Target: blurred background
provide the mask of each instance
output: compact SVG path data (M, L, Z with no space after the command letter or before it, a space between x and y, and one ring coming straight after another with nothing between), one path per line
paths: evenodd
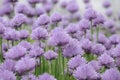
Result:
M104 10L102 6L102 4L104 0L91 0L91 3L92 5L97 11L104 12ZM120 5L119 7L120 1L120 0L108 0L112 3L112 7L116 13L117 12L120 11ZM83 0L77 0L77 1L79 5L81 10L84 10L85 4L84 6ZM26 3L27 0L19 0L20 2L25 3ZM69 0L59 0L60 2L65 1L71 1ZM0 0L0 5L1 5L3 0Z

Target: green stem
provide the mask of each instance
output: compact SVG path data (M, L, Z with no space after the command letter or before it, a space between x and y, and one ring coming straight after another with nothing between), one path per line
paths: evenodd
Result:
M92 23L92 19L91 22L91 28L90 26L91 32L91 39L93 42L93 30Z
M51 73L52 68L51 65L52 65L50 61L48 61L49 67L49 72L51 75L52 71Z
M96 27L97 35L96 36L98 42L99 34L99 27Z

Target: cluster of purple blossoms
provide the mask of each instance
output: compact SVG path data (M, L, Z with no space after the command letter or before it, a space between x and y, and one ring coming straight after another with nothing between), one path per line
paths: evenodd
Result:
M120 37L119 33L120 27L119 23L120 19L120 14L115 14L113 6L112 1L106 0L101 4L105 9L105 13L100 13L102 12L95 9L92 0L82 0L85 6L85 8L80 10L78 0L70 0L66 1L54 0L25 0L26 3L21 2L21 0L3 0L0 7L0 80L120 80Z

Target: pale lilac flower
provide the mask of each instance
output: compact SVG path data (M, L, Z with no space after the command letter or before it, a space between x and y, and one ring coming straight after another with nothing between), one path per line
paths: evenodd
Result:
M55 13L51 15L51 22L53 23L57 23L61 21L62 19L62 15L59 13Z
M39 18L38 16L37 23L39 25L45 25L49 24L50 20L48 16L46 14L42 14Z
M19 14L21 13L17 14L16 14L11 21L13 27L16 28L20 27L20 26L26 22L26 16L23 14Z
M46 29L39 27L35 29L34 29L31 34L31 38L35 40L37 40L46 39L48 35L48 33Z
M32 46L31 43L30 43L26 41L23 41L19 43L18 46L23 46L21 47L27 48L25 49L29 51L30 50Z
M33 47L29 52L29 56L32 57L40 57L44 54L44 50L41 48L37 46L35 47Z
M48 40L48 44L51 46L62 46L68 44L69 40L71 39L69 35L65 32L66 31L62 29L58 27L59 28L55 28L51 33L51 35L49 39Z
M104 0L103 2L103 6L104 8L108 8L112 5L111 4L109 0Z
M114 64L114 60L111 56L106 53L102 54L98 59L98 60L100 63L102 65L106 67L114 67L115 65Z
M70 13L74 13L78 11L79 9L79 8L76 1L71 1L67 4L66 8Z
M86 60L82 57L79 55L77 56L76 56L70 59L67 64L68 66L68 68L73 69L73 70L80 66L84 65L85 63L86 65Z
M95 44L92 46L91 53L92 53L99 56L99 55L104 54L104 53L106 49L104 46L105 45L99 44Z
M58 56L59 55L55 52L51 50L48 50L48 51L44 53L44 55L45 59L50 61L56 59Z
M1 70L0 73L0 80L16 80L16 77L14 73L10 71L6 70Z
M16 71L20 74L23 74L34 69L36 64L36 63L35 59L27 57L25 57L21 58L16 64L15 67Z
M69 58L76 56L80 54L81 56L83 53L83 52L79 44L80 44L78 41L73 39L74 40L70 40L68 44L65 46L64 45L63 52L64 53L62 53L64 57Z
M91 65L87 64L83 65L77 68L73 75L77 80L98 80L99 76L98 74Z
M18 59L17 60L24 56L25 56L26 52L26 49L21 46L16 46L12 47L12 48L8 50L9 51L4 54L5 58L10 59L16 59L14 60Z
M47 73L43 73L45 74L40 75L38 79L39 80L58 80L56 79L51 75Z
M26 30L21 30L19 31L20 35L20 39L27 39L29 36L29 32Z
M102 80L120 80L120 74L119 70L116 69L116 68L112 68L107 70L102 74Z
M78 24L80 30L83 31L89 30L90 28L90 24L89 20L85 19L83 19L79 22L79 26Z
M4 62L0 65L0 69L3 70L15 71L15 66L16 62L15 61L10 59L8 59L4 60Z
M90 8L86 9L86 10L84 14L84 17L89 20L91 21L92 20L96 18L97 16L97 14L95 10L91 8Z

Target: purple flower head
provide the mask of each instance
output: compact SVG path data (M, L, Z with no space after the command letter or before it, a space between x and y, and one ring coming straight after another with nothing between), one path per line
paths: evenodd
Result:
M56 79L51 75L47 73L43 73L45 74L40 75L38 79L39 80L58 80Z
M4 0L3 3L4 4L17 2L19 0Z
M115 59L117 60L115 62L117 67L120 67L120 58L119 57Z
M114 67L114 60L111 56L106 53L102 54L98 59L98 60L100 63L102 65L106 67Z
M10 71L6 70L2 70L1 72L0 70L0 80L16 80L16 77L14 73Z
M97 14L97 16L93 21L94 24L92 25L96 26L102 24L104 24L105 20L105 17L101 14Z
M5 30L5 25L4 24L0 22L0 35L3 34L4 34Z
M25 50L28 50L28 52L31 48L31 44L30 43L26 41L23 41L18 44L18 45L23 47L27 49Z
M23 75L21 79L22 80L38 80L36 76L35 75L30 73L31 74L25 75Z
M23 14L16 14L12 20L11 21L13 27L18 28L19 27L26 22L26 16Z
M109 50L108 53L109 54L114 58L119 58L120 56L120 52L119 54L120 50L120 45L119 43L116 47Z
M109 29L114 27L115 26L115 22L112 20L107 20L104 24L105 27Z
M83 52L79 44L80 44L78 41L73 39L74 40L70 40L68 44L64 47L63 52L64 53L62 53L64 57L69 58L73 57L80 54L80 55L84 53Z
M110 17L113 15L113 10L111 8L106 10L106 14L109 18Z
M66 8L67 4L67 2L66 1L62 1L61 3L61 7L64 8Z
M5 4L4 4L1 9L3 13L4 14L8 14L9 15L13 10L13 8L11 4L9 3Z
M96 18L97 16L97 14L95 10L91 8L87 8L84 14L84 17L89 20L91 21L92 20Z
M103 2L103 6L104 8L108 8L112 5L111 4L109 0L104 0Z
M53 4L55 4L59 2L59 0L51 0Z
M9 59L13 59L17 60L24 56L25 56L26 52L26 49L20 46L16 46L12 47L12 48L8 50L9 51L4 54L5 58Z
M9 40L16 41L20 39L20 35L19 32L14 29L9 28L8 27L5 31L3 38L7 40Z
M89 29L90 29L90 24L89 20L85 19L82 19L79 23L79 28L81 31L85 31Z
M62 15L58 13L54 13L53 15L52 13L51 20L52 23L57 23L61 21L62 19Z
M70 59L67 64L68 66L68 68L75 70L76 68L85 64L86 64L86 60L82 57L79 55L77 56L76 56Z
M83 0L83 1L85 4L90 2L90 0Z
M104 53L106 49L105 48L102 44L96 44L92 46L91 52L94 54L99 56L100 55Z
M75 24L72 23L68 25L65 29L67 33L72 34L77 32L78 30L78 26Z
M83 65L77 68L73 75L77 80L98 80L99 75L98 74L92 66L88 64L84 64L86 65Z
M86 4L85 7L85 9L92 8L93 8L92 4Z
M79 9L78 5L77 5L76 1L70 1L67 5L66 9L71 13L74 13L78 11Z
M0 69L3 70L15 71L15 64L16 62L10 59L6 59L0 66Z
M27 10L25 13L27 16L31 18L35 16L36 14L35 9L30 6L29 7L28 5Z
M98 43L103 44L107 43L107 38L103 33L99 33L98 39Z
M3 23L5 27L12 27L10 19L4 19L1 21L2 25Z
M46 52L45 52L44 56L46 60L50 60L49 61L56 59L58 55L57 53L51 50L50 50Z
M84 51L89 53L91 51L92 47L92 42L88 39L83 39L82 44L82 48Z
M104 46L105 46L107 50L111 49L112 45L109 39L108 38L105 44L104 42Z
M15 67L16 71L20 74L23 74L34 69L36 64L36 63L35 59L27 57L23 57L25 58L21 58L16 64Z
M45 44L47 43L37 41L33 43L32 46L33 49L37 47L37 46L44 49L46 45Z
M92 60L94 61L89 62L88 64L92 66L96 71L99 71L101 68L102 67L98 61Z
M45 10L41 7L36 7L36 12L37 16L40 16L45 13Z
M48 16L46 14L42 14L39 18L38 16L37 23L37 24L41 26L42 24L43 26L49 24L50 20Z
M43 5L44 9L47 13L51 13L50 12L53 8L53 4L50 2L48 2Z
M44 50L41 48L37 46L35 47L34 47L30 50L29 55L31 57L39 57L43 55L44 54Z
M63 46L69 43L70 38L71 39L69 35L66 33L64 29L57 27L59 28L55 28L51 33L51 35L49 39L48 40L48 44L51 46Z
M28 9L28 8L25 4L21 3L17 3L17 5L15 7L15 12L17 13L21 13L25 14Z
M31 38L35 40L37 40L46 39L46 38L48 35L48 33L46 29L39 27L35 29L34 29L31 34Z
M26 0L29 2L27 3L34 4L39 3L41 1L39 0Z
M119 43L119 37L120 39L119 35L115 34L113 36L112 34L109 38L109 39L111 43L111 44L116 45Z
M119 70L116 69L116 68L112 68L107 70L102 74L102 80L120 80L120 74Z
M110 29L109 30L110 33L112 34L116 34L117 30L116 24L115 27L114 27Z
M29 37L29 32L26 30L21 30L19 31L20 35L20 39L25 39Z

